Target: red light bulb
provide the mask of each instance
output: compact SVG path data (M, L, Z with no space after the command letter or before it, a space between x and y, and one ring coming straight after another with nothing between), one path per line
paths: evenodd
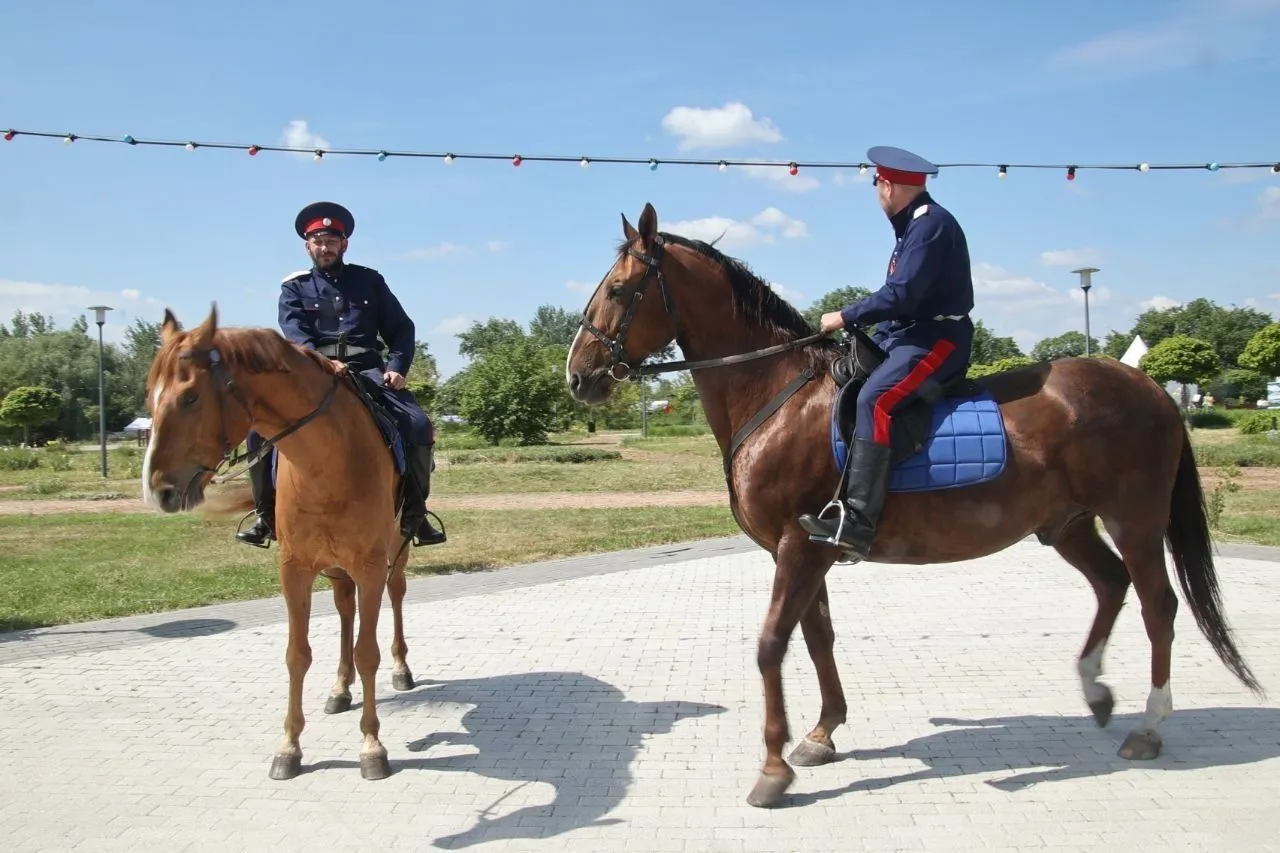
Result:
M4 135L5 141L11 141L15 138L16 134L15 130L8 130Z
M260 151L260 147L256 145L251 145L248 149L248 153L250 156L254 156Z
M789 171L790 175L794 176L798 174L798 166L795 162L791 162L789 166Z
M1076 169L1074 166L1068 168L1067 173L1067 181L1074 181L1076 176Z
M523 161L522 157L519 154L513 157L512 163L515 167L519 167Z

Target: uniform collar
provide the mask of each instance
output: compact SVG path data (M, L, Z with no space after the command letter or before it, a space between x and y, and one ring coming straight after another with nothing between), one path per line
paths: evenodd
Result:
M336 266L328 270L321 270L313 264L312 270L313 274L334 282L341 278L346 268L345 262L339 262Z
M916 210L924 205L934 203L927 190L918 195L914 200L901 210L889 218L896 235L900 237L904 234L908 224L912 221Z

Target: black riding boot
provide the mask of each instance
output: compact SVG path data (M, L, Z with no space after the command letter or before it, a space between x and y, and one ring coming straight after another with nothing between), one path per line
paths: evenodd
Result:
M844 523L841 528L840 517L824 518L819 515L803 514L798 521L814 541L833 545L842 549L846 558L865 559L870 550L886 494L891 447L868 440L855 438L850 443L843 500L845 508ZM831 503L823 512L833 507Z
M257 516L255 523L250 528L238 532L235 537L240 541L257 547L268 548L270 541L276 538L275 529L275 489L270 477L269 456L249 468L249 475Z
M406 536L414 535L414 547L441 544L446 541L445 533L434 528L426 511L426 502L430 492L430 480L432 471L434 446L420 447L414 446L410 455L410 470L406 482L405 504L402 513L401 526L402 534Z

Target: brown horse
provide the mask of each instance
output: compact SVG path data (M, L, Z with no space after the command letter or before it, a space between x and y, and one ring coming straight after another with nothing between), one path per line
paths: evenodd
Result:
M251 429L269 438L263 448L277 447L277 524L280 580L288 615L289 635L286 656L290 687L283 739L269 770L272 779L291 779L301 772L302 685L312 659L308 637L312 590L318 573L330 578L341 625L340 663L325 713L339 713L351 707L350 687L357 669L363 686L361 772L365 779L385 778L390 770L375 703L375 680L380 661L376 629L384 588L389 590L393 614L393 686L400 691L413 688L402 621L407 548L398 527L396 501L399 478L389 451L367 408L327 357L293 344L271 329L217 328L216 306L202 325L186 333L166 310L160 347L146 382L153 427L142 473L143 500L168 513L192 510L204 502L206 487ZM216 501L224 508L246 509L253 504L241 486L239 498ZM359 637L353 637L357 598L360 618Z
M834 637L824 576L841 554L833 547L813 540L797 520L826 506L840 478L832 454L833 364L848 363L843 344L816 334L804 318L742 264L707 244L658 231L656 212L647 204L635 229L623 215L623 240L616 260L588 301L565 367L571 394L579 401L598 405L629 375L690 368L709 423L722 451L731 506L741 529L775 558L774 590L756 652L764 686L766 759L747 801L756 806L778 805L795 776L781 750L790 737L780 668L793 630L799 623L817 674L823 701L817 725L789 756L794 765L814 766L834 759L833 731L846 720L846 703L833 654ZM1079 657L1078 671L1086 701L1100 726L1108 723L1114 704L1110 689L1098 680L1104 648L1132 581L1152 648L1151 687L1144 718L1126 739L1119 753L1129 759L1154 758L1163 744L1157 727L1171 713L1170 671L1177 598L1168 579L1163 548L1167 540L1182 590L1202 631L1226 666L1255 692L1261 690L1233 643L1221 608L1200 481L1188 435L1171 397L1146 375L1114 360L1074 358L1033 365L982 380L1003 420L1005 459L999 474L968 486L889 493L869 559L882 563L929 564L972 559L994 554L1033 534L1083 574L1097 595L1097 612ZM852 361L873 365L885 355L867 336L852 334ZM689 361L653 366L640 363L675 339ZM1101 518L1120 555L1100 535L1095 520Z

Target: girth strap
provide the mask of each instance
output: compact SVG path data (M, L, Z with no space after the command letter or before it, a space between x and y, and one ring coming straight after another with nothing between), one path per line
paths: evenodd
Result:
M732 437L729 450L724 459L725 476L729 478L732 462L737 452L748 437L775 413L793 396L815 377L815 371L810 366L793 379L764 407L753 416L749 421L736 431Z

